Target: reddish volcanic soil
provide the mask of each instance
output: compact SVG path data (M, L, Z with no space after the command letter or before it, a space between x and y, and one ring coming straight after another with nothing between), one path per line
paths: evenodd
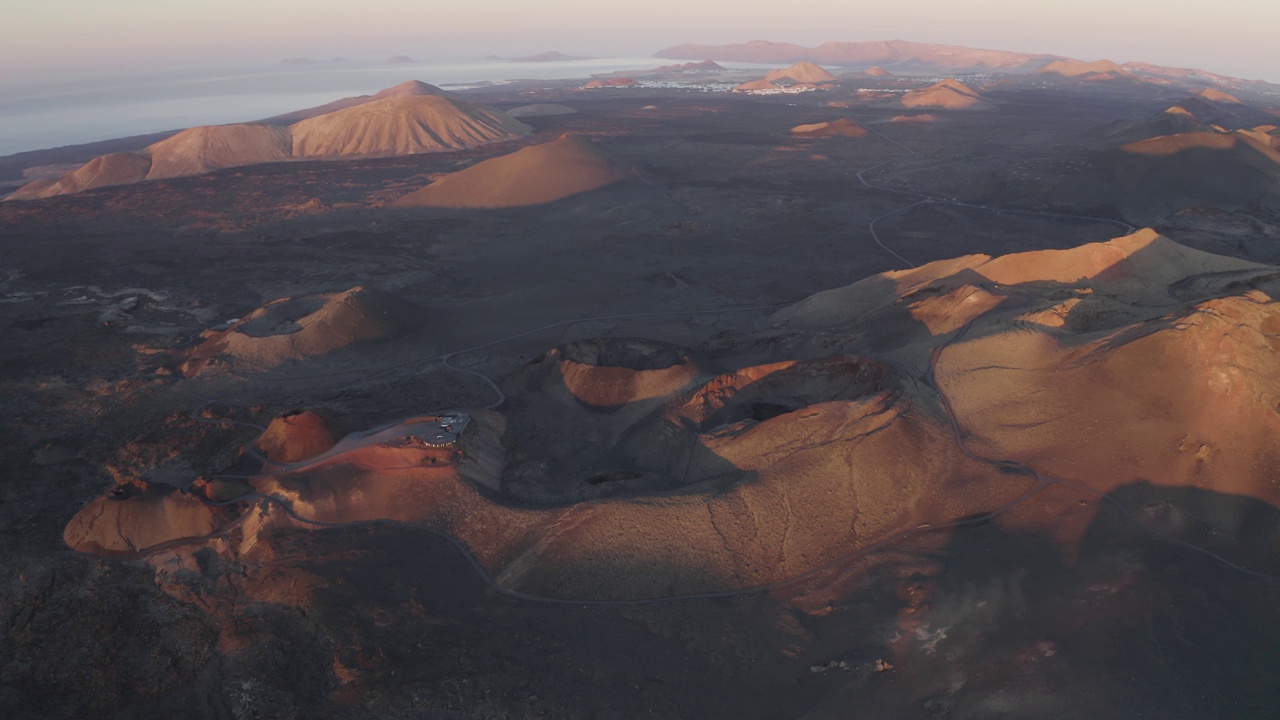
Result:
M582 81L523 81L445 95L421 83L295 123L284 162L283 123L231 125L39 159L31 164L90 163L44 185L75 193L0 204L0 717L631 718L906 717L1274 717L1280 713L1270 661L1279 654L1280 398L1280 167L1261 122L1167 134L1145 133L1193 121L1165 110L1202 85L1152 100L1098 90L984 81L980 93L954 80L905 93L911 82L862 78L819 92L759 96L724 91L752 74L728 69L708 93L659 86L583 92ZM889 43L827 50L909 64L940 49ZM1055 59L999 54L962 57L1033 70ZM161 161L189 176L139 181ZM497 109L535 107L519 121Z

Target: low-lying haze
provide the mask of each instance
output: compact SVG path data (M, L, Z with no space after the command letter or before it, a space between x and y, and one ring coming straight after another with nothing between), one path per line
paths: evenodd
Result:
M0 87L70 76L110 76L188 65L277 61L295 55L381 59L401 54L430 59L470 59L494 53L507 56L556 48L568 53L604 56L647 54L674 43L741 41L754 38L812 44L830 40L902 39L1065 55L1085 59L1142 60L1161 64L1202 66L1210 71L1278 81L1271 34L1280 21L1280 4L1254 3L1210 7L1188 0L1047 0L1031 3L1002 0L919 0L909 3L852 4L835 0L798 0L784 4L762 0L687 2L679 0L549 0L532 4L523 0L493 0L484 4L372 0L353 5L332 0L224 1L213 3L176 3L158 0L120 2L15 0L6 4L0 31L0 66L23 71L6 73Z

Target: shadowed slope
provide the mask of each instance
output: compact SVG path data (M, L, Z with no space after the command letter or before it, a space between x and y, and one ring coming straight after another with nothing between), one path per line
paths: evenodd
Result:
M1079 170L1026 189L1017 195L1004 194L1003 201L1028 206L1066 208L1101 217L1121 217L1136 225L1151 224L1170 214L1190 207L1205 207L1232 212L1246 210L1257 213L1280 213L1280 153L1253 133L1208 131L1176 134L1145 139L1096 154L1089 165ZM991 186L975 184L967 202L987 202L996 190Z
M1128 143L1164 136L1186 133L1213 132L1209 126L1199 120L1190 112L1180 106L1174 106L1148 119L1136 121L1114 121L1092 131L1090 135L1113 142Z
M391 294L361 287L357 287L338 293L277 299L250 313L226 330L203 332L204 342L191 349L182 363L183 374L193 376L205 372L212 361L245 370L263 370L288 362L326 354L356 343L380 339L408 330L422 321L422 313L419 308Z
M1126 215L1140 219L1161 215L1194 205L1204 205L1227 210L1235 210L1257 204L1275 211L1280 210L1280 152L1243 133L1196 132L1153 138L1123 146L1104 166L1120 191L1112 196L1121 198Z

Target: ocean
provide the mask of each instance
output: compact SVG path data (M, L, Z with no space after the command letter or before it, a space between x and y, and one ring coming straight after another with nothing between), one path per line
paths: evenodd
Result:
M412 79L445 87L515 79L549 79L586 78L594 74L651 68L676 61L641 57L539 62L477 61L391 64L384 63L328 62L190 76L158 73L150 78L117 78L108 83L0 88L0 156L29 151L203 125L252 121L356 95L364 95Z

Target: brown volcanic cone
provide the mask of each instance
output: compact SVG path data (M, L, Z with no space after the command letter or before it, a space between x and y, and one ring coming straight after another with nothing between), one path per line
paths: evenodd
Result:
M896 116L890 121L896 123L932 123L937 122L937 117L931 114L923 113L917 114L906 114Z
M595 89L608 88L631 87L638 85L637 81L633 79L625 77L613 77L615 78L596 79L589 81L582 86L583 89Z
M733 90L743 92L780 90L780 87L771 81L760 79L742 83L734 87Z
M262 121L269 124L284 125L292 124L302 120L323 115L378 100L394 97L433 95L448 95L445 91L433 85L419 81L412 80L384 89L372 95L364 95L344 98L322 105L274 116Z
M795 64L787 68L771 71L765 75L764 81L776 83L781 80L789 79L797 83L810 83L815 84L825 82L831 82L837 79L835 75L814 63L805 61Z
M660 398L668 398L683 390L699 373L698 367L682 349L640 339L609 339L574 342L552 351L547 360L557 361L556 369L563 386L576 400L591 406L604 407L620 406Z
M256 442L258 449L273 463L295 463L319 455L336 445L337 439L322 417L312 411L307 410L285 414L274 418Z
M99 187L137 182L146 178L152 162L148 154L144 153L117 153L97 157L75 170L52 182L45 179L29 183L10 195L7 199L16 200L38 199L79 192Z
M1206 88L1196 94L1214 103L1239 105L1243 104L1241 100L1229 93L1213 88Z
M262 124L234 124L219 126L204 126L187 129L165 140L149 146L147 150L151 155L151 165L147 179L169 178L200 174L223 168L287 160L291 158L291 137L288 129Z
M924 325L945 288L970 300L952 310L952 322L928 335L900 335L901 341L937 346L944 335L969 325L959 340L944 347L938 359L938 380L966 433L974 433L973 449L986 456L1019 460L1063 478L1104 491L1139 478L1162 484L1196 484L1209 477L1216 489L1275 500L1280 494L1263 470L1280 457L1280 417L1274 412L1280 369L1270 332L1280 327L1280 306L1270 300L1276 268L1187 249L1150 231L1063 251L1040 251L999 257L971 256L880 276L848 287L819 294L776 316L788 326L852 332L904 311ZM1250 288L1266 284L1266 293Z
M1093 133L1109 140L1123 142L1134 142L1163 136L1199 132L1212 132L1209 126L1201 122L1190 112L1179 106L1174 106L1148 119L1134 122L1119 121L1106 124Z
M204 371L212 359L218 358L235 366L255 370L267 369L288 362L326 354L355 343L382 339L408 330L421 322L423 315L419 308L391 294L356 286L344 292L278 299L252 312L226 330L204 332L205 341L191 350L182 365L183 374L191 377Z
M532 129L502 111L442 96L426 95L408 95L377 100L298 122L291 126L293 137L293 156L298 157L320 157L397 155L457 150L528 135Z
M1021 321L1045 327L1042 331L1023 332L997 314L976 324L964 341L944 350L938 361L938 380L979 451L1030 463L1052 474L1101 489L1140 479L1162 485L1210 484L1216 490L1276 501L1280 496L1267 468L1280 459L1280 420L1275 411L1280 367L1271 333L1280 326L1280 311L1273 301L1275 268L1190 250L1147 230L1128 237L1075 249L1005 256L976 269L1001 284L1022 285L1050 280L1094 289L1056 304L1047 296L1028 307L1009 310ZM1267 292L1248 289L1261 283L1268 286Z
M1227 210L1239 209L1259 202L1274 209L1280 209L1280 152L1244 133L1197 132L1154 138L1123 146L1106 167L1111 171L1119 189L1126 214L1139 217L1160 215L1194 205L1205 205Z
M370 96L369 100L378 100L395 97L430 96L446 96L447 94L444 90L434 85L416 80L410 80L381 90Z
M400 207L500 208L542 204L603 187L630 177L634 171L609 156L590 140L575 136L565 136L552 142L531 146L442 177L426 187L399 198L393 205Z
M1091 166L1031 188L1021 197L1019 202L1077 208L1092 215L1111 214L1125 218L1135 224L1151 224L1172 213L1191 207L1207 207L1232 212L1251 208L1280 213L1280 153L1253 133L1202 131L1149 138L1098 154Z
M78 512L64 529L63 540L71 549L96 554L127 554L151 548L170 541L207 536L217 531L221 520L215 508L186 493L147 489L137 496L103 497L95 500Z
M1062 506L1045 514L1035 527L1056 537L1068 553L1079 543L1101 497L1127 487L1140 497L1151 487L1195 487L1216 492L1218 503L1160 509L1163 514L1145 515L1151 508L1130 505L1139 523L1192 543L1242 553L1230 540L1246 532L1249 518L1238 511L1247 498L1275 504L1280 497L1271 468L1280 460L1279 363L1275 335L1280 326L1278 268L1190 250L1147 230L1114 240L1061 251L1039 251L998 257L970 256L883 275L815 296L775 316L779 328L815 330L832 337L862 337L905 367L936 368L936 379L969 449L983 457L1028 465L1056 483ZM1214 540L1198 532L1205 526L1216 527Z
M832 121L801 125L791 128L792 136L812 138L850 137L865 137L869 135L869 131L857 122L847 118L842 118Z
M949 78L927 88L907 92L902 98L902 104L909 108L975 109L986 106L986 101L980 94L953 78Z
M1068 78L1112 79L1117 78L1135 78L1137 77L1119 65L1109 60L1103 60L1091 62L1065 61L1051 62L1040 70L1038 74L1054 74Z

